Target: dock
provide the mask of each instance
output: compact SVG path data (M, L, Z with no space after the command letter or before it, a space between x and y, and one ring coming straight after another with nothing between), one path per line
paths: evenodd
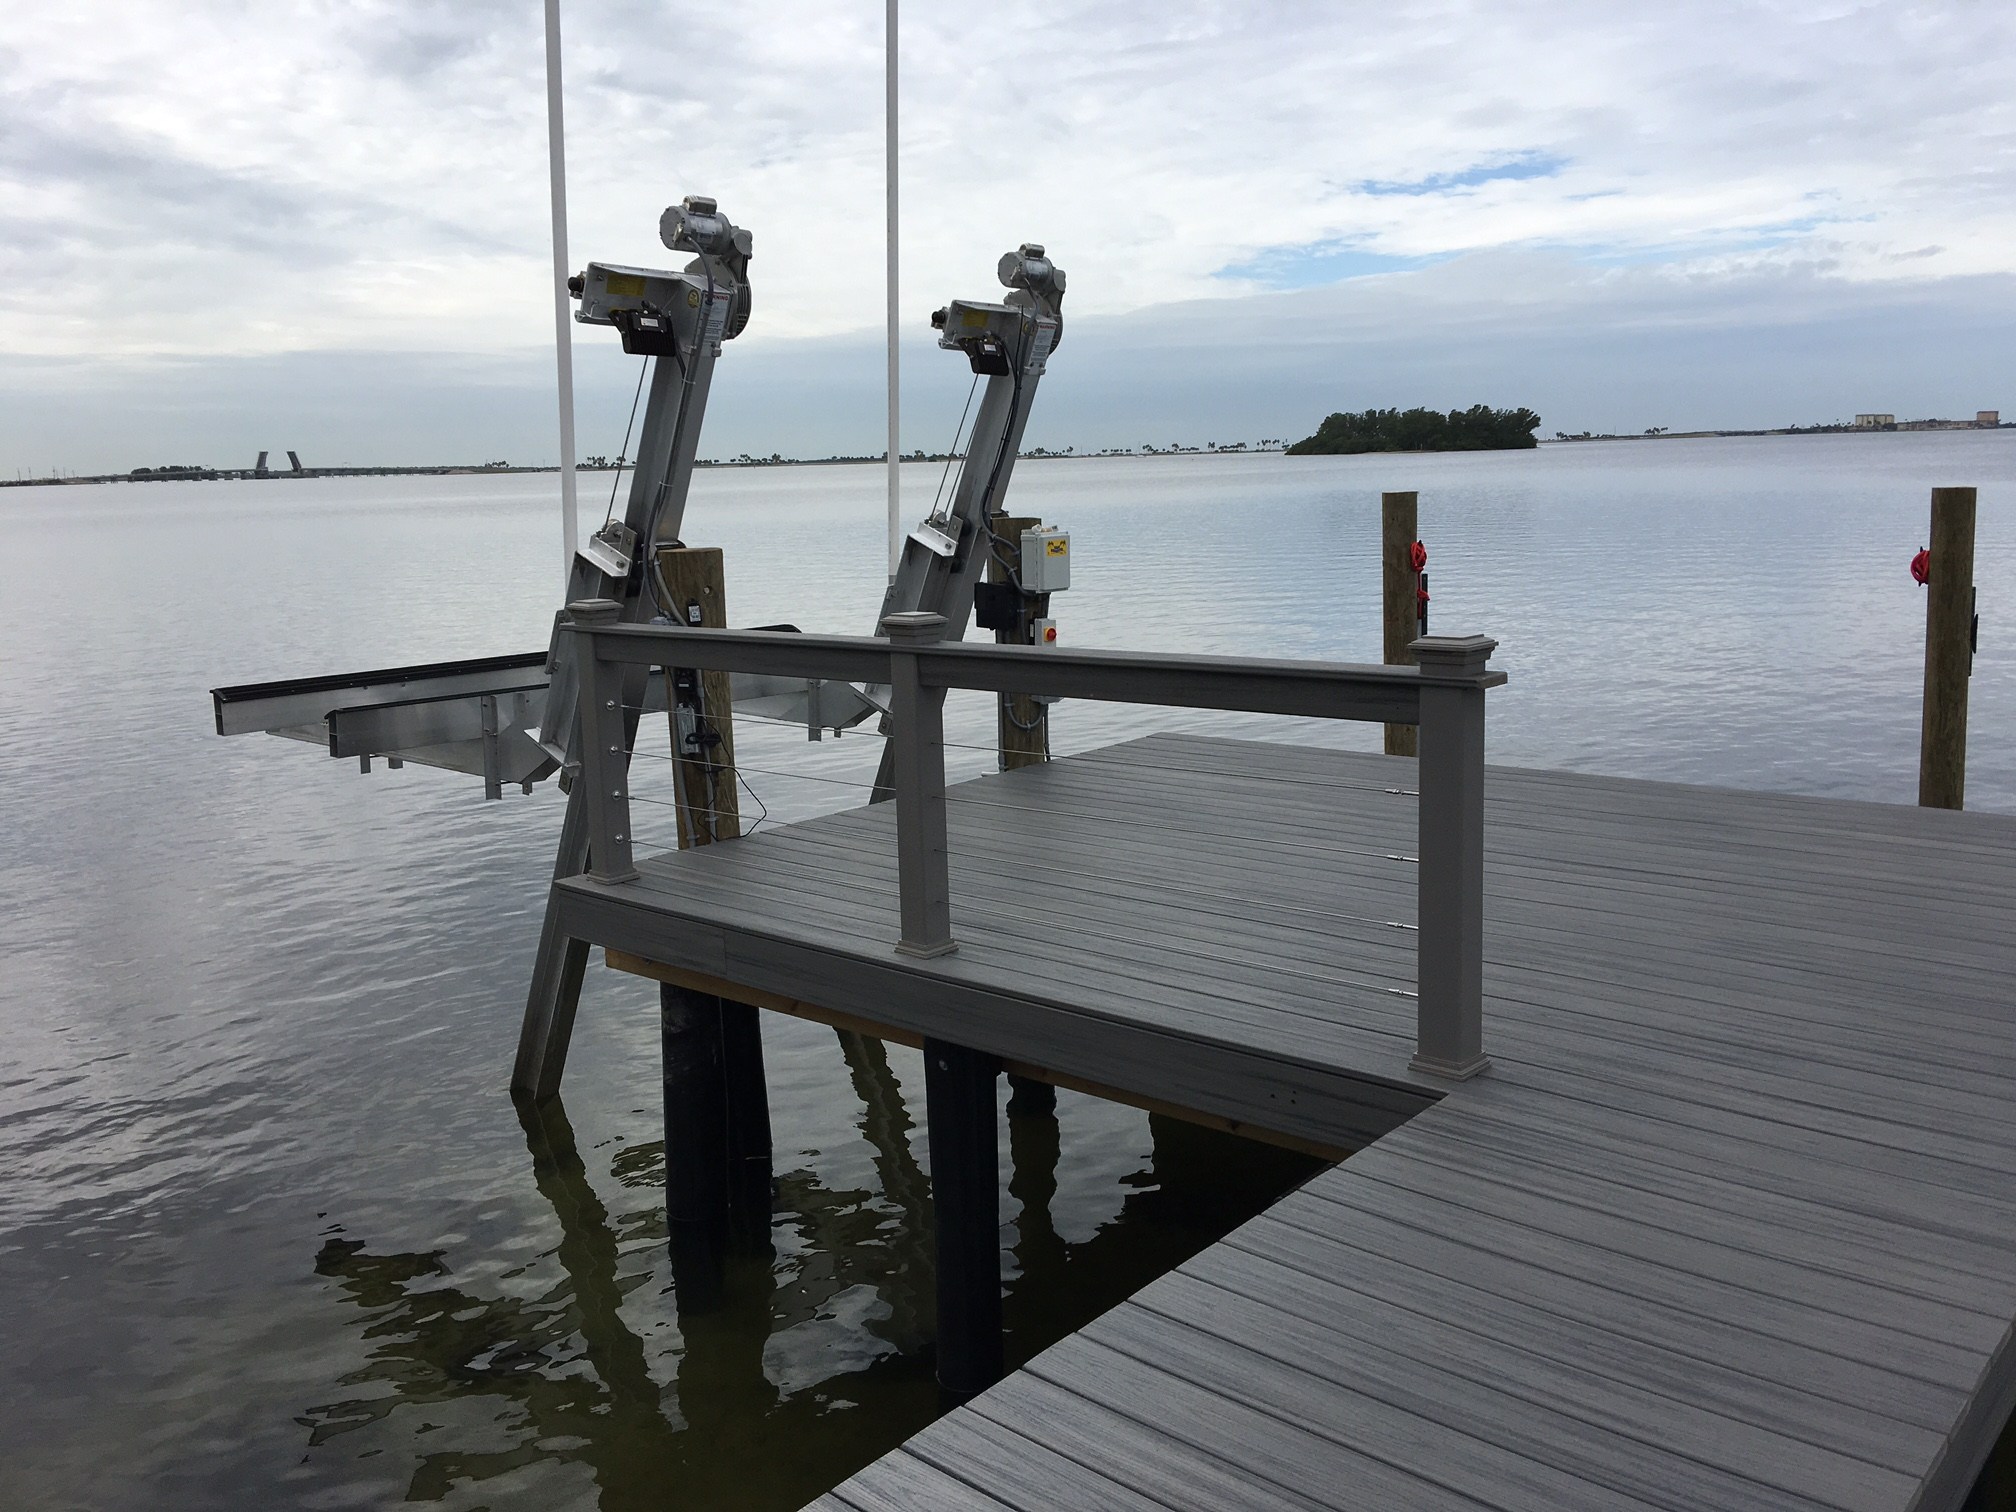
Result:
M1017 687L1102 696L1294 712L1315 696L1288 670L1190 666L1162 681L1151 659L948 645L601 627L582 615L582 681L591 696L653 659L891 683L898 799L697 849L631 858L624 811L587 805L597 867L554 883L558 928L620 967L692 990L927 1047L953 1047L985 1067L987 1129L1000 1068L1344 1158L1251 1222L971 1399L813 1504L821 1512L945 1509L1632 1508L1953 1509L1966 1498L2016 1399L2016 819L1482 766L1483 654L1443 669L1330 669L1338 717L1419 720L1421 760L1188 736L1157 736L946 787L932 784L933 686ZM595 758L593 725L584 731L583 779L622 799ZM933 1181L940 1177L939 1088L933 1085Z

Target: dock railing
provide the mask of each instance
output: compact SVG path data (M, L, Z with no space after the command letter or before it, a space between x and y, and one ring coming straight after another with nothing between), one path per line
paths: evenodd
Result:
M951 689L1361 721L1418 725L1417 1045L1411 1069L1446 1078L1465 1079L1488 1067L1482 1044L1482 951L1485 692L1507 679L1487 664L1496 642L1486 636L1422 637L1412 644L1417 666L1250 659L944 641L945 619L937 614L896 614L883 621L887 639L619 624L615 602L591 599L569 606L581 692L580 770L590 842L590 877L607 885L635 881L622 701L624 667L654 666L846 681L890 688L889 737L893 745L901 932L895 951L924 959L953 953L943 729L944 696Z

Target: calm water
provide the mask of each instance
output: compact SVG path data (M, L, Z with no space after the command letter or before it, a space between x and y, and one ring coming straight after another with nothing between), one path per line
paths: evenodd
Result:
M830 1032L773 1017L765 1026L777 1143L776 1263L743 1265L724 1310L681 1331L662 1247L655 999L639 982L591 971L562 1113L528 1128L504 1093L558 809L553 790L485 805L475 784L421 768L369 776L287 741L215 738L205 690L216 684L542 646L558 579L550 476L203 484L0 490L0 720L7 804L0 832L0 1347L0 1502L33 1507L375 1506L409 1497L455 1507L790 1508L930 1418L920 1063L905 1051L848 1059ZM1058 609L1074 643L1375 659L1377 491L1420 488L1437 631L1494 633L1514 682L1491 700L1494 760L1906 802L1913 799L1924 598L1907 574L1935 483L1979 484L1982 642L1972 689L1971 806L2016 811L2016 432L1577 445L1520 455L1325 459L1254 457L1024 463L1012 503L1073 530L1075 585ZM1295 1162L1066 1094L1056 1125L1014 1121L1002 1181L1013 1355L1021 1358L1236 1222L1301 1173ZM703 473L686 538L727 547L731 618L860 633L880 598L880 472L839 468ZM857 801L876 743L745 728L740 740L758 799L779 820ZM1376 730L1061 705L1059 751L1167 726L1371 745ZM955 709L965 768L983 770L992 726L984 700Z

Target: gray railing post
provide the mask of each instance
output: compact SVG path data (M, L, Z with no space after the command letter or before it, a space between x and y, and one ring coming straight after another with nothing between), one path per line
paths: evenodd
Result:
M1418 638L1411 646L1421 673L1418 757L1419 819L1417 1013L1417 1049L1411 1069L1453 1079L1466 1079L1489 1068L1482 1041L1482 949L1483 929L1485 674L1495 640L1477 636ZM1439 683L1442 678L1472 681Z
M578 685L580 782L585 800L590 878L607 883L627 882L639 877L633 863L624 711L622 705L623 667L599 660L593 628L617 624L622 606L610 599L589 599L569 604Z
M924 611L888 615L881 623L892 646L890 719L897 818L901 937L895 949L906 956L929 958L951 953L957 948L950 929L948 846L943 745L944 688L924 686L915 649L941 643L947 623L944 616Z

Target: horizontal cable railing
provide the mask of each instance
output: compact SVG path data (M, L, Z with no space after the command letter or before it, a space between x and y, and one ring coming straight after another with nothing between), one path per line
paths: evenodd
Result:
M580 684L580 779L585 790L592 879L614 885L635 879L623 703L625 668L663 667L843 681L887 689L888 735L894 754L901 954L928 959L956 951L951 925L943 710L947 690L961 689L1123 703L1418 725L1418 1034L1413 1069L1446 1077L1464 1078L1486 1068L1481 1039L1484 693L1507 679L1487 663L1496 643L1485 636L1424 637L1414 643L1415 667L947 642L943 616L899 613L884 620L885 639L616 623L617 604L593 599L569 607Z

